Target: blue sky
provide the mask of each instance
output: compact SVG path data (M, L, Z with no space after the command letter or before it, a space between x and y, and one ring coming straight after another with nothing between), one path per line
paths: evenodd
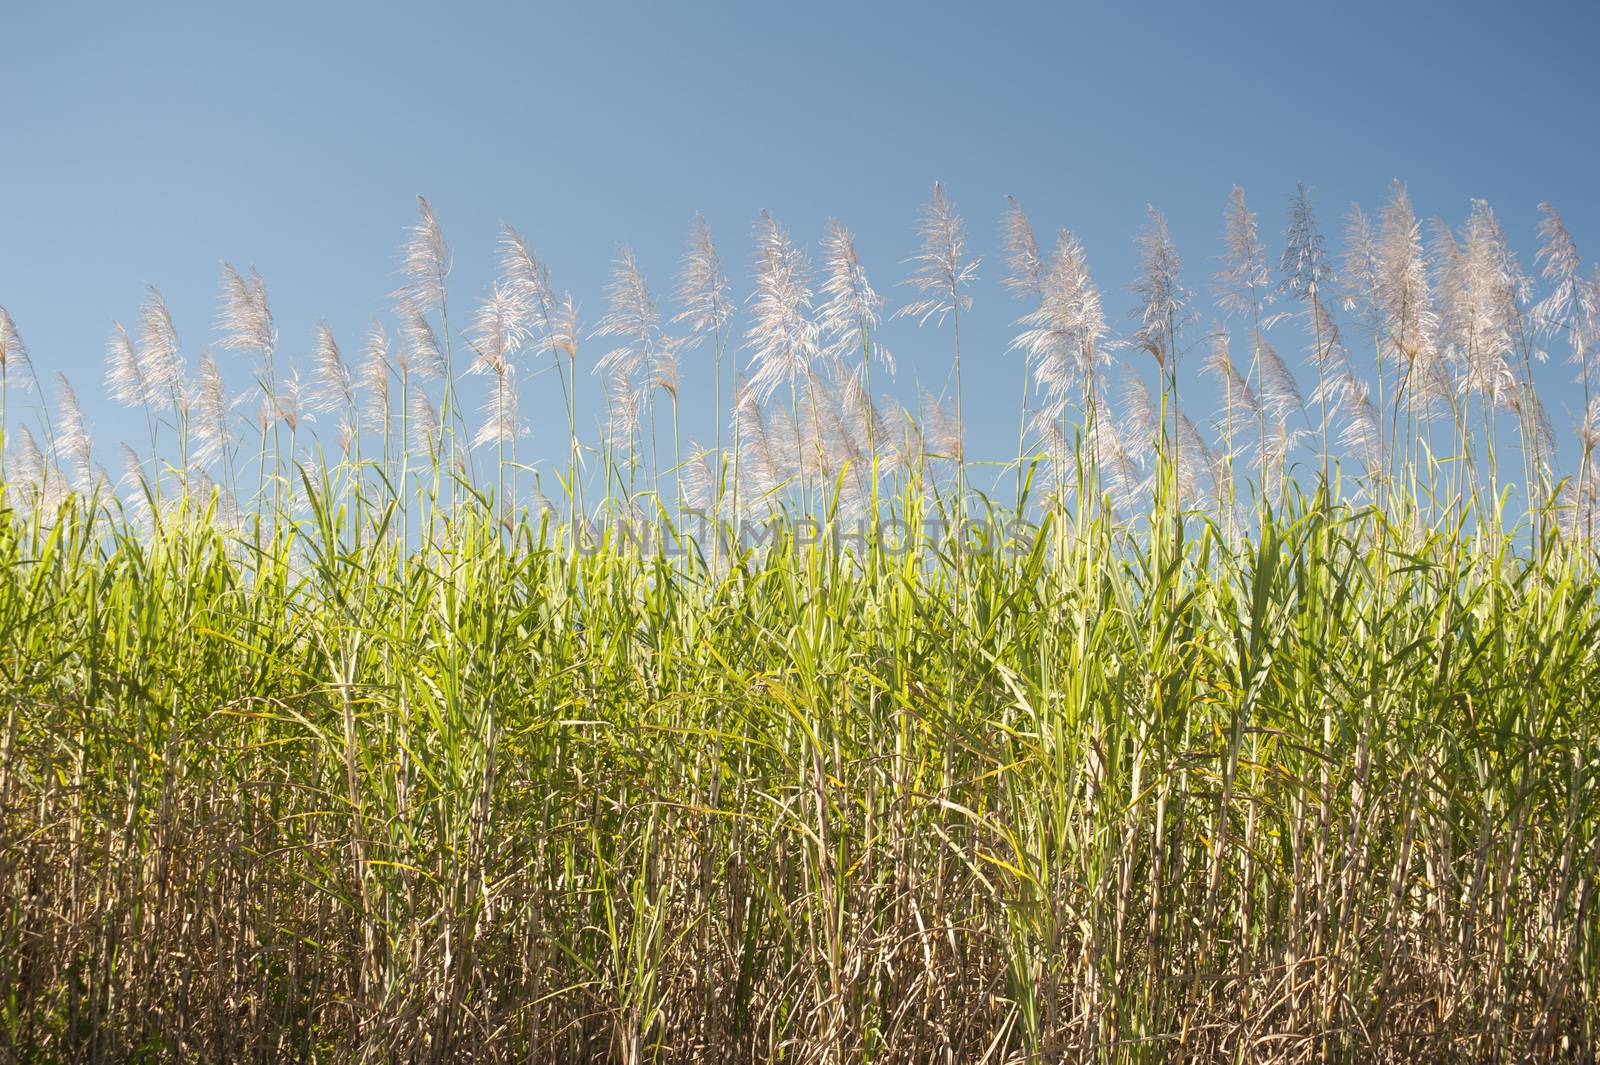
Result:
M831 216L850 224L876 288L900 302L917 212L936 178L946 183L985 262L964 333L970 452L1000 458L1013 452L1021 357L1005 350L1021 307L1002 290L998 219L1007 192L1020 198L1042 235L1066 226L1081 235L1116 328L1126 330L1136 231L1150 202L1169 217L1193 289L1203 290L1216 264L1225 198L1233 182L1245 186L1275 253L1285 204L1297 181L1308 181L1331 237L1352 199L1377 207L1393 177L1407 182L1419 213L1461 221L1472 197L1489 199L1531 270L1538 202L1558 205L1587 258L1600 252L1595 81L1590 63L1600 12L1595 4L1388 4L693 5L35 4L6 11L6 62L0 66L0 299L27 338L41 379L64 370L83 394L101 460L114 467L116 442L140 439L142 422L104 398L103 354L112 319L134 320L147 282L168 296L190 364L213 334L221 261L257 265L272 296L284 354L308 358L314 322L325 317L350 353L397 283L397 249L419 192L434 201L456 256L451 292L460 320L489 286L497 224L510 221L536 245L592 324L602 312L606 268L618 242L632 243L654 288L668 295L690 217L704 212L745 295L751 224L763 208L811 243ZM898 321L884 337L902 364L896 395L945 380L949 335ZM524 393L536 451L557 460L565 447L559 400L547 376ZM703 358L685 374L686 435L710 440L710 371ZM1542 368L1543 393L1565 436L1577 407L1565 367ZM592 425L600 396L591 378L586 403Z

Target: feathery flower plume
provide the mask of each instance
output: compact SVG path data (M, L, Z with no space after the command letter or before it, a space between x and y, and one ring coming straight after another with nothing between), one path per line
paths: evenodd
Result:
M1260 238L1257 217L1247 206L1243 188L1235 184L1231 191L1225 217L1223 268L1214 276L1218 305L1226 312L1250 312L1265 304L1269 299L1270 273L1266 259L1266 249Z
M613 383L618 378L632 382L653 363L661 343L660 323L656 304L649 291L631 248L625 245L619 247L607 289L608 309L593 332L594 337L618 337L621 342L597 361L594 373L606 375Z
M890 428L866 386L866 368L864 364L858 364L846 373L835 378L833 383L840 396L841 415L855 440L875 444L890 439ZM893 468L895 455L884 456L886 468Z
M1135 313L1142 326L1135 335L1136 342L1155 357L1162 367L1174 373L1180 353L1178 338L1192 317L1190 306L1192 295L1181 282L1182 261L1174 244L1166 219L1152 206L1148 206L1148 223L1140 231L1137 241L1140 258L1140 279L1133 288L1140 304Z
M1579 379L1587 384L1593 383L1596 347L1590 324L1600 317L1600 304L1595 288L1585 284L1580 274L1580 260L1575 244L1557 210L1547 202L1538 206L1543 215L1538 230L1542 242L1535 259L1542 275L1551 285L1549 293L1533 308L1533 319L1549 334L1563 333L1571 351L1569 362L1579 368Z
M484 405L485 421L474 438L473 447L480 447L491 444L500 445L511 445L518 435L517 410L517 399L514 367L507 365L496 372L489 396Z
M1307 434L1306 429L1292 428L1286 420L1278 419L1270 428L1262 449L1262 464L1268 484L1277 484L1279 497L1285 494L1289 456Z
M927 449L924 442L922 426L914 412L909 408L902 406L897 409L895 420L898 431L891 440L892 462L897 467L909 470L918 468L925 460Z
M393 294L403 302L413 304L424 313L442 307L445 294L445 280L451 268L450 255L434 210L427 199L419 195L417 199L418 219L406 229L407 239L403 249L403 272L407 280L405 285Z
M1441 225L1436 246L1440 265L1441 336L1448 358L1457 366L1461 393L1478 395L1492 407L1509 407L1518 384L1512 365L1514 334L1519 313L1518 293L1524 282L1514 266L1493 212L1483 200L1474 200L1459 240Z
M817 376L811 376L803 387L799 404L794 408L795 420L790 427L795 431L787 440L793 449L794 466L809 483L821 483L825 489L833 481L832 470L828 463L825 417L822 410L826 397L818 397Z
M31 388L33 373L28 349L21 336L13 319L4 307L0 307L0 372L4 372L11 387Z
M819 380L812 378L811 389L818 394L812 407L820 424L816 427L820 440L810 449L822 456L827 485L837 486L839 506L846 515L856 515L862 512L870 500L871 488L871 466L866 438L857 436L834 390L823 387Z
M533 340L536 347L553 356L563 393L570 405L576 402L576 357L579 334L576 309L570 294L557 301L551 282L549 267L513 227L503 224L500 242L500 278L496 285L503 306L483 309L498 323L483 332L497 332L504 337L515 337L515 343L488 345L504 351L497 361L507 365L507 373L498 373L487 425L478 433L480 438L490 431L501 440L512 440L523 430L516 423L517 395L508 362L510 352ZM579 462L574 408L569 405L570 455L572 477L576 478ZM569 368L575 376L569 383L566 376ZM564 354L568 366L564 369L560 360Z
M682 308L671 322L687 322L695 343L724 326L733 313L733 305L728 296L729 283L723 271L710 229L703 216L696 215L691 224L687 250L683 259L678 281L677 299Z
M126 442L122 442L119 446L119 452L122 462L122 475L116 483L119 490L141 485L145 479L144 462L133 447Z
M894 359L882 344L872 341L878 327L878 310L883 304L883 298L874 291L856 251L856 238L842 223L829 218L822 242L822 252L827 265L827 280L822 283L822 303L818 310L818 325L821 345L837 371L851 352L861 352L863 357L874 355L894 377Z
M338 451L347 460L354 455L361 431L359 416L353 409L348 409L340 416L336 426L335 441Z
M223 533L236 533L243 528L238 504L232 493L213 479L206 470L195 470L191 476L190 498L200 508L197 517L203 518L208 513L212 527Z
M1145 479L1119 432L1108 401L1102 397L1102 417L1097 417L1088 429L1088 441L1104 490L1110 495L1113 507L1124 510L1131 506L1138 495L1145 487Z
M1260 362L1260 399L1265 407L1275 418L1287 421L1292 414L1304 413L1305 405L1302 393L1294 375L1273 346L1258 334L1257 340Z
M742 494L740 505L747 512L755 511L757 503L767 500L782 486L788 475L780 446L773 443L774 434L770 431L763 416L757 392L746 384L740 388L736 402L737 435L741 476L748 490Z
M517 305L530 333L535 323L544 334L546 347L550 350L559 350L552 337L558 327L557 316L560 309L551 285L549 269L514 228L503 224L500 242L500 278L498 284Z
M1042 296L1048 265L1042 255L1032 227L1019 202L1012 195L1006 195L1007 206L1003 218L1003 238L1008 272L1002 282L1020 298Z
M842 223L831 219L827 223L823 244L827 277L821 288L824 298L818 310L818 324L824 350L836 363L855 350L866 353L866 346L878 325L880 309L884 301L872 288L855 249L853 235ZM894 364L891 356L880 344L872 343L872 351L893 376Z
M1387 319L1387 328L1397 353L1409 359L1416 359L1431 347L1436 318L1433 310L1420 224L1416 219L1405 187L1396 180L1381 217L1378 242L1378 300Z
M90 492L102 499L110 499L114 493L114 481L108 469L101 463L96 463Z
M1596 498L1593 473L1587 481L1571 480L1564 481L1557 505L1558 522L1561 532L1568 538L1579 543L1586 543L1593 539L1592 531L1600 521L1600 502Z
M183 403L183 370L177 335L170 312L160 291L151 285L146 301L141 308L141 340L137 356L142 376L147 386L147 393L156 409Z
M1229 335L1220 323L1213 332L1211 347L1203 362L1202 372L1216 377L1223 383L1225 397L1221 426L1221 434L1229 449L1236 449L1240 426L1258 422L1263 410L1261 403L1245 377L1232 361Z
M217 323L223 335L219 344L223 349L254 352L264 362L269 361L275 349L277 336L264 284L253 267L248 278L242 275L229 263L224 263L224 299Z
M1371 401L1368 386L1357 374L1337 327L1319 300L1312 303L1313 312L1324 315L1319 327L1323 342L1323 356L1325 370L1312 401L1322 405L1330 421L1336 416L1342 416L1342 425L1335 437L1342 445L1356 453L1369 477L1375 480L1382 476L1385 466L1385 456L1379 414Z
M1265 411L1270 401L1282 406L1292 393L1294 405L1300 401L1294 382L1262 334L1262 312L1273 300L1270 269L1256 214L1248 208L1244 189L1236 184L1231 190L1225 214L1223 268L1214 276L1213 290L1225 318L1236 313L1249 314L1252 364L1243 374L1232 364L1228 338L1219 324L1214 336L1212 356L1204 369L1222 378L1225 388L1223 425L1230 462L1239 451L1236 411L1256 418L1258 452L1265 451L1267 431ZM1279 376L1281 380L1269 380L1269 375Z
M202 350L191 403L196 449L193 461L202 469L218 458L226 458L239 439L231 424L230 411L231 406L220 370L210 349Z
M756 289L752 296L752 322L746 334L747 347L751 349L749 388L762 403L784 382L793 384L808 371L818 351L818 330L808 314L813 295L809 287L809 268L803 251L792 244L788 233L764 210L756 226L757 246Z
M1081 384L1087 389L1094 373L1106 360L1106 353L1099 345L1107 329L1100 294L1089 275L1085 253L1074 235L1064 230L1058 236L1057 248L1039 284L1040 306L1015 323L1027 327L1014 338L1011 348L1023 350L1037 385L1048 399L1038 415L1044 421L1056 421L1067 407L1069 390Z
M1584 313L1578 327L1584 331L1586 349L1591 355L1600 350L1600 263L1597 262L1587 283L1581 288L1585 294Z
M566 355L570 365L575 365L580 335L577 305L570 293L564 293L560 300L555 304L552 316L549 321L549 330L546 340L546 347L553 352Z
M150 500L150 488L143 462L135 450L125 442L120 445L123 473L116 483L116 491L124 496L122 505L133 515L136 522L142 527L147 527L151 515Z
M681 351L692 343L691 338L663 336L651 365L651 387L660 388L676 399L681 378Z
M1341 274L1340 303L1346 311L1357 315L1374 335L1381 329L1382 305L1380 292L1381 272L1377 236L1370 221L1359 203L1353 203L1346 217L1346 243Z
M713 451L691 441L690 455L685 462L682 479L685 503L693 510L710 514L717 501L717 467Z
M412 450L432 457L438 455L441 442L441 428L437 410L423 391L417 390L411 394L409 427L411 438L408 442Z
M1519 423L1532 458L1542 473L1548 474L1551 460L1557 445L1554 427L1547 410L1526 374L1518 374L1520 387L1507 396L1507 406L1519 416Z
M469 373L490 373L501 377L509 370L511 361L526 341L531 331L532 308L519 297L514 287L497 282L478 310L467 334L474 356Z
M1160 418L1159 411L1148 388L1140 375L1130 367L1125 373L1121 398L1125 412L1119 428L1119 436L1138 454L1154 446Z
M65 374L58 373L59 434L56 447L65 461L70 483L85 494L91 489L93 480L92 446L89 432L75 390Z
M313 392L309 408L315 411L349 410L355 406L355 391L351 374L328 324L324 321L317 324L315 331Z
M1433 306L1421 229L1404 186L1395 180L1379 222L1377 299L1383 323L1384 351L1396 359L1405 405L1415 413L1425 416L1437 405L1448 402L1450 388L1438 363L1435 340L1438 318Z
M1051 461L1034 466L1030 492L1041 499L1047 509L1068 505L1078 485L1070 474L1066 457L1072 449L1062 421L1036 417L1034 427L1038 434L1040 448Z
M217 484L207 471L203 469L190 470L188 498L187 502L196 510L189 516L198 518L204 516L218 490Z
M374 318L367 335L365 353L360 371L360 385L365 397L364 412L366 423L376 431L382 432L387 430L390 414L390 393L391 353L389 338L381 323Z
M1332 268L1326 248L1325 240L1317 224L1308 189L1300 182L1290 204L1289 219L1285 232L1285 248L1280 261L1280 271L1285 275L1281 286L1282 290L1300 299L1309 301L1317 298L1326 282L1332 275Z
M1228 504L1223 491L1225 474L1218 457L1212 450L1187 414L1176 410L1176 447L1174 451L1179 498L1187 503L1197 500L1200 494L1200 483L1202 476L1210 476L1222 506L1218 509L1224 515Z
M1491 238L1490 246L1499 279L1500 314L1504 316L1505 325L1509 333L1518 334L1525 328L1525 308L1529 303L1534 284L1533 279L1523 271L1514 249L1499 225L1493 213L1484 201L1483 210ZM1541 361L1546 358L1546 353L1535 348L1531 353L1532 357Z
M1596 521L1600 516L1600 491L1596 490L1600 482L1600 470L1596 470L1597 456L1600 452L1600 394L1592 398L1585 411L1578 429L1580 452L1578 477L1566 481L1565 490L1567 495L1564 500L1566 515L1565 527L1570 535L1582 535L1586 538L1592 537Z
M921 326L933 317L941 324L947 315L970 309L972 298L963 291L976 279L980 258L966 259L966 229L940 183L936 181L931 200L924 210L918 229L923 244L921 253L907 261L915 264L911 277L904 281L924 296L900 308L893 317L914 317Z
M398 308L402 346L401 367L403 371L420 380L438 379L445 375L445 365L438 339L422 308L414 302L403 300Z
M51 491L54 479L50 477L48 459L29 429L23 425L13 445L14 456L11 462L8 479L10 483L22 487L35 505L47 511L53 509L53 495Z
M500 265L502 283L508 286L516 296L530 305L547 307L554 302L548 266L536 254L516 229L503 223L499 246L501 254Z
M1299 183L1290 204L1289 219L1285 232L1285 248L1280 260L1280 269L1284 276L1279 288L1301 303L1312 342L1310 358L1317 371L1319 384L1313 399L1321 405L1321 464L1324 483L1329 479L1334 391L1327 378L1332 353L1330 349L1332 318L1323 299L1324 290L1333 277L1333 270L1326 248L1325 240L1314 214L1309 193L1304 183Z
M608 291L608 309L592 335L618 338L621 342L598 360L592 372L603 375L608 387L608 432L613 448L621 438L632 442L640 429L645 409L649 411L649 445L653 480L658 479L659 468L655 463L655 387L660 381L661 360L666 349L656 306L630 247L622 244L613 263ZM630 471L633 467L634 454L630 445Z
M1536 314L1542 323L1562 321L1581 299L1579 274L1580 260L1575 244L1558 211L1548 201L1538 205L1542 216L1538 229L1541 244L1536 255L1536 262L1544 278L1551 283L1551 291L1538 305Z
M1314 338L1309 354L1313 365L1317 367L1319 375L1324 375L1333 364L1338 354L1335 349L1340 342L1338 329L1326 304L1320 299L1311 299L1306 304L1305 313L1311 324L1309 330ZM1315 404L1320 402L1321 397L1314 393L1310 401Z
M1149 219L1138 235L1137 243L1140 255L1140 278L1133 288L1140 304L1134 312L1141 324L1134 337L1135 343L1153 356L1160 372L1163 403L1171 412L1171 435L1164 420L1157 424L1156 446L1170 453L1173 488L1177 500L1185 500L1193 493L1192 462L1180 440L1181 416L1178 388L1178 365L1182 352L1180 337L1186 324L1193 316L1190 306L1192 295L1181 282L1182 264L1165 218L1152 205L1147 207ZM1136 394L1130 407L1149 406L1147 392L1141 402ZM1174 539L1181 537L1181 521L1174 513Z
M1432 219L1432 238L1428 250L1437 281L1437 297L1439 316L1439 341L1443 355L1454 365L1461 358L1457 343L1463 334L1470 332L1470 277L1465 250L1454 231L1442 217Z
M131 337L120 323L113 321L114 330L107 347L107 386L115 401L127 407L143 407L154 410L161 399L147 378Z
M771 407L767 422L767 440L778 476L779 487L804 476L809 460L815 458L814 453L807 453L803 446L797 421L793 409L781 406Z
M966 259L965 227L940 183L936 181L931 201L924 210L918 229L922 240L922 252L908 261L915 264L911 277L901 283L913 286L922 296L898 310L895 315L915 318L919 325L925 325L931 317L941 325L948 314L959 323L960 313L972 306L972 297L964 291L977 277L978 258ZM951 377L954 382L954 422L958 428L964 420L960 333L958 323L953 338ZM956 449L956 506L965 511L967 477L963 450ZM929 430L925 424L922 431L926 439Z
M274 416L290 428L291 432L297 430L303 413L303 389L298 369L293 369L279 382L278 391L273 401Z
M641 430L643 413L643 396L633 382L620 372L613 369L607 376L607 432L613 446L617 446L618 442L632 439Z
M964 431L961 423L953 411L942 404L930 393L923 391L921 406L921 427L925 458L932 460L947 460L959 463L964 461Z
M559 517L559 509L536 482L533 491L534 497L532 509L536 522L548 518L553 521Z
M1579 440L1583 454L1586 458L1600 449L1600 396L1594 396L1587 408L1579 427Z
M218 345L224 349L252 352L258 362L258 382L262 393L256 415L258 428L263 436L263 452L265 448L265 435L274 427L278 400L274 392L277 388L273 363L277 340L277 334L264 284L258 272L252 266L249 277L245 277L231 263L223 262L224 292L217 323L222 335ZM275 464L280 460L275 442Z

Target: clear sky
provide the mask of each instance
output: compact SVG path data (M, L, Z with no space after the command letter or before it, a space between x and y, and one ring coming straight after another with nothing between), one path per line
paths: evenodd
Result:
M985 262L964 333L970 450L976 457L1012 455L1022 359L1005 351L1021 308L1001 287L999 218L1005 193L1019 197L1043 237L1063 226L1081 235L1116 329L1126 332L1135 235L1150 202L1169 217L1193 289L1204 290L1216 265L1225 199L1232 183L1245 186L1276 256L1287 196L1306 180L1332 239L1351 200L1378 207L1392 178L1406 180L1419 213L1461 221L1472 197L1488 198L1531 269L1539 201L1559 206L1587 259L1600 253L1595 47L1600 4L1370 4L499 4L6 4L0 85L0 299L27 338L41 379L66 371L84 397L101 461L116 469L116 442L141 438L140 420L108 403L101 380L112 318L133 322L148 282L167 295L190 363L213 336L222 260L257 265L269 286L285 355L309 357L314 322L325 317L350 354L397 284L397 249L419 192L432 199L456 255L451 294L462 320L490 283L497 224L510 221L536 245L592 324L602 312L606 268L618 242L632 243L654 288L668 295L691 216L704 212L745 296L752 223L763 207L810 243L830 216L850 224L875 287L899 303L918 210L936 179L946 183ZM894 392L909 400L918 381L938 389L948 369L949 334L897 321L884 338L902 364ZM560 459L566 434L552 380L530 382L524 405L539 453ZM703 360L686 371L686 435L710 440L710 373ZM1577 408L1564 366L1541 369L1544 396L1565 439ZM598 388L588 379L589 424L598 416ZM1298 351L1298 333L1286 326L1280 348Z

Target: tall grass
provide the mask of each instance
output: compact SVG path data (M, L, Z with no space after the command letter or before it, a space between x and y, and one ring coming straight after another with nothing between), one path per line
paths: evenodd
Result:
M1249 368L1212 357L1227 396L1221 443L1207 442L1176 372L1195 315L1165 223L1152 214L1137 343L1159 360L1164 387L1115 420L1105 380L1115 348L1075 237L1015 285L1041 301L1022 323L1031 379L1015 500L1002 508L972 483L960 421L930 398L919 417L883 415L868 387L879 305L842 226L829 230L828 313L812 313L808 264L778 224L763 220L752 337L758 386L733 396L735 445L669 464L653 435L661 391L677 430L677 354L631 253L619 255L605 369L611 414L599 445L580 440L578 329L525 242L507 233L507 274L462 340L492 387L487 429L496 464L474 479L442 313L449 256L430 207L413 233L399 350L379 330L354 377L328 335L303 407L281 362L261 280L230 271L223 342L257 358L254 437L231 423L209 359L191 391L159 294L148 304L142 341L112 344L113 383L183 455L175 466L139 459L121 499L94 473L84 420L66 391L44 448L19 434L0 501L0 1047L19 1060L1037 1061L1591 1059L1600 1020L1595 879L1600 869L1600 583L1586 523L1592 445L1576 482L1551 473L1522 359L1537 333L1569 339L1587 379L1593 290L1537 304L1506 286L1505 244L1477 211L1446 310L1398 304L1419 232L1391 201L1385 280L1365 298L1386 389L1374 402L1342 344L1302 190L1290 287L1321 385L1307 403L1271 345L1264 259L1241 193L1231 206L1225 305L1252 317ZM558 367L570 431L543 472L516 458L515 367L530 357ZM969 310L961 224L940 189L920 274L918 316ZM683 285L720 362L732 312L709 232L697 226ZM1506 515L1490 420L1505 410L1519 423L1518 460L1538 485L1522 517ZM1294 480L1294 418L1325 409L1306 492ZM312 461L303 410L337 414L342 448ZM725 534L690 537L675 517L682 496ZM26 366L27 350L5 316L0 367ZM652 518L664 534L647 545L604 517ZM759 546L726 534L751 515L763 519Z

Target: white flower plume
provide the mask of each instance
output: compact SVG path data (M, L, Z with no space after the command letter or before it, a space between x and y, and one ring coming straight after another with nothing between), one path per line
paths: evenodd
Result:
M786 230L763 210L757 224L756 290L752 296L751 324L746 335L746 346L751 350L749 387L759 401L764 401L783 383L793 384L808 371L819 350L818 329L809 316L812 294L809 284L809 268L804 252L793 244Z
M4 307L0 307L0 371L6 375L8 385L25 389L30 388L33 380L33 372L28 350L11 316Z
M159 409L183 403L183 369L178 339L170 311L161 293L153 285L141 310L141 338L137 356L141 374L153 406Z
M224 297L218 320L218 326L223 335L218 345L225 349L253 352L264 361L269 360L276 348L277 335L264 284L253 267L248 278L228 263L224 263Z
M1140 278L1133 288L1139 303L1136 314L1141 326L1135 337L1137 343L1155 356L1161 365L1175 364L1180 353L1177 339L1192 316L1190 306L1192 295L1181 282L1182 263L1166 220L1153 206L1147 206L1148 220L1137 239L1141 265Z
M56 443L60 456L64 460L71 486L87 494L93 485L92 446L89 431L75 390L65 374L58 374L58 395L59 429Z
M315 329L313 392L310 408L317 411L351 410L356 402L353 379L329 325L325 321L318 323Z
M672 319L673 323L686 322L695 341L721 329L733 314L733 306L728 296L729 286L709 226L702 216L697 215L692 221L687 249L683 259L678 281L677 298L682 309Z
M380 432L387 431L390 415L390 375L392 368L390 340L381 322L374 319L367 334L365 352L360 371L360 385L364 398L363 409L365 424Z
M418 379L425 380L442 378L445 373L445 365L438 339L422 308L409 300L403 300L398 308L402 346L400 367L403 372Z
M821 288L824 297L817 314L822 345L831 359L840 361L853 352L867 353L867 344L871 341L872 353L893 375L894 365L892 358L882 346L872 340L879 323L879 313L884 301L873 289L857 253L853 235L840 221L830 219L827 224L823 244L827 276Z
M1215 283L1218 306L1226 312L1250 312L1265 304L1269 298L1270 274L1266 259L1266 249L1260 238L1257 217L1247 206L1243 187L1235 185L1231 191L1225 217L1223 269L1216 274Z
M979 259L967 259L965 226L941 184L936 181L931 200L924 210L918 229L922 242L922 252L908 261L915 264L910 278L903 282L921 293L921 297L895 311L895 317L911 317L924 325L931 317L941 324L947 315L970 309L973 300L965 291L976 278Z
M418 219L406 229L407 238L403 248L403 273L407 280L405 285L394 294L397 298L415 305L425 313L443 306L445 295L445 280L451 268L450 254L435 212L428 200L419 195L417 199Z
M1042 255L1032 227L1019 202L1011 195L1006 196L1007 205L1003 218L1003 236L1008 272L1002 282L1021 298L1041 296L1048 265Z
M612 266L610 282L607 289L608 309L595 328L592 336L615 338L620 342L597 362L594 372L610 378L619 375L637 386L637 376L653 364L661 345L659 314L632 249L625 245L620 247Z
M192 428L196 443L194 461L202 468L220 458L225 459L239 439L233 426L231 413L234 403L230 401L220 369L210 349L202 350L191 402Z

